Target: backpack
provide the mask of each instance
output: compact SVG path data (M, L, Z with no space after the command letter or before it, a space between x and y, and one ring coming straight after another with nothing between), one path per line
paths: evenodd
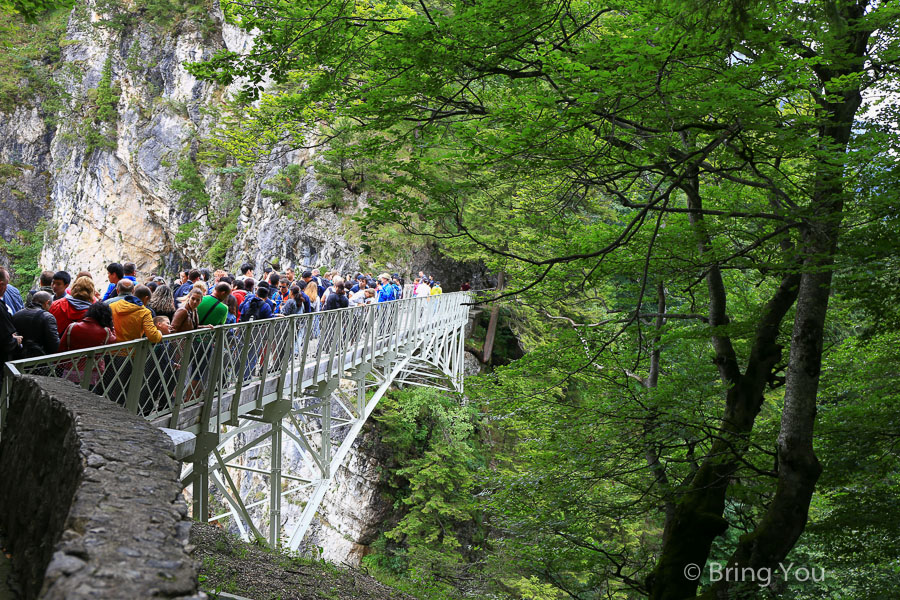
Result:
M248 305L241 314L241 321L251 321L256 319L259 317L263 301L259 297L255 297L250 300Z

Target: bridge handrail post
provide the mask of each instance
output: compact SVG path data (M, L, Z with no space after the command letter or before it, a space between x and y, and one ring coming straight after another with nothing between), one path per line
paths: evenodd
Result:
M286 332L284 338L284 343L281 361L279 378L276 393L278 400L282 400L287 374L290 369L293 378L293 370L288 368L293 357L294 346L296 338L296 332L295 327L296 319L288 319L285 325ZM273 325L279 324L276 321Z
M260 384L257 390L256 409L263 409L263 399L269 364L271 360L275 344L274 335L275 321L266 320L264 321L259 321L257 325L265 328L265 342L263 348L263 355L259 373Z
M419 325L418 304L419 304L416 299L412 299L409 303L409 311L410 315L409 322L409 332L407 342L409 349L410 354L413 349L413 345L417 338L418 334L417 330Z
M230 418L227 425L238 426L238 416L245 376L245 371L247 367L252 336L251 330L252 324L251 325L239 328L241 335L241 348L238 367L236 371L235 384L230 407Z
M175 396L170 419L170 428L177 429L178 421L181 409L183 405L185 391L185 379L192 356L193 345L190 341L190 338L182 338L175 343L186 345L179 358L180 365L176 379Z
M326 378L332 377L332 372L335 371L335 377L340 378L340 373L341 359L339 353L343 344L343 331L344 311L333 311L335 322L331 335L330 343L331 347L326 370ZM337 363L334 362L337 358Z
M369 304L370 313L369 316L370 325L369 323L370 335L370 352L368 360L373 361L375 360L377 338L376 333L378 318L377 320L377 311L378 309L377 304Z
M131 380L129 381L125 404L125 408L132 414L138 414L138 401L141 389L144 382L144 371L150 348L150 341L145 339L135 347L131 357Z
M224 328L218 328L214 334L215 337L213 357L211 363L211 368L208 374L207 386L204 392L203 406L201 412L201 431L205 433L209 432L209 424L211 416L212 403L217 389L221 383L220 380L222 372L221 367L224 342ZM201 334L190 335L190 343Z
M214 343L217 350L216 356L217 358L216 362L219 375L216 381L215 390L217 410L216 421L216 430L221 432L221 419L223 391L226 384L225 377L225 360L226 344L225 327L217 327L215 330L215 339Z
M304 336L303 343L300 354L299 371L299 375L296 387L291 393L298 396L303 388L306 368L306 361L314 323L313 318L311 313L307 313L303 316L298 318L298 322L303 321Z

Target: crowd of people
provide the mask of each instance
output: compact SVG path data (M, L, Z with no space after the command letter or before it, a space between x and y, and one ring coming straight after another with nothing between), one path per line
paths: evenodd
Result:
M96 283L91 272L81 271L74 277L67 271L43 271L37 286L23 297L20 291L10 284L10 273L0 266L0 379L6 361L127 341L145 337L155 345L166 335L231 323L322 311L400 299L405 296L422 297L443 293L440 282L420 271L411 286L406 286L399 274L382 273L376 277L369 273L358 273L347 279L338 271L303 270L299 276L289 267L283 274L269 267L257 275L254 265L244 262L236 276L223 270L193 269L182 271L174 282L155 275L139 284L134 262L116 263L107 265L106 282ZM461 289L466 290L470 287L467 281Z

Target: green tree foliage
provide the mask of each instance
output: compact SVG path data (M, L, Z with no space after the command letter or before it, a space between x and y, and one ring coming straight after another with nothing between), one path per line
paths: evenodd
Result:
M177 243L182 244L188 241L205 240L208 245L204 257L208 264L219 266L225 265L226 254L237 236L240 199L246 182L248 171L245 167L221 166L215 168L215 174L231 184L225 188L221 198L214 202L207 189L206 177L202 174L197 163L190 158L182 158L177 163L178 177L170 183L170 187L180 195L176 207L190 217L186 222L180 225L175 237ZM225 159L221 153L205 151L197 154L206 165L219 163ZM201 230L201 223L205 225Z
M302 180L305 174L305 170L299 164L290 164L281 169L275 176L265 181L265 183L275 189L266 189L261 192L262 196L270 199L282 206L297 209L301 199L300 192Z
M117 146L117 138L115 129L118 115L117 108L121 92L118 82L113 81L111 57L108 57L104 65L97 88L90 91L88 98L91 103L88 109L88 120L84 127L85 143L85 153L89 155L96 150L114 150Z
M474 496L477 490L476 475L484 461L477 447L476 412L471 406L462 405L455 395L428 388L413 388L385 396L374 419L381 443L390 449L390 456L383 468L383 481L395 504L395 514L400 515L392 528L385 532L381 552L367 559L367 564L420 583L436 578L446 584L458 584L466 575L471 561L479 552L485 529L479 525L479 515Z
M65 37L67 11L55 10L32 24L22 18L9 15L6 22L0 25L0 48L0 112L11 112L20 105L31 106L38 98L46 106L45 113L54 113L65 93L52 77L60 56L61 44Z
M366 182L373 194L365 224L377 232L386 222L435 240L458 258L480 258L510 279L509 298L526 329L531 354L495 374L481 394L516 430L503 433L524 452L510 452L491 494L509 564L575 598L645 595L656 599L760 593L755 582L688 580L684 568L716 559L740 567L776 569L801 540L826 454L814 432L824 348L849 334L830 297L843 286L866 281L846 297L858 314L891 316L890 303L872 300L892 279L884 269L896 259L897 146L898 18L897 3L820 0L793 3L675 1L599 2L385 2L374 5L321 2L228 4L225 15L243 28L259 31L254 49L242 56L225 50L192 72L226 84L243 77L245 100L259 99L234 118L234 151L251 159L264 146L325 124L326 141L344 138L343 157L366 164ZM262 93L267 76L282 85L302 80L287 93ZM859 261L872 258L870 277L859 277Z
M817 564L828 573L824 586L808 584L789 591L789 598L823 598L823 587L833 597L872 599L899 596L900 586L900 456L897 445L900 417L896 411L898 376L896 366L900 357L900 335L893 331L865 339L850 337L829 353L824 365L823 389L818 422L818 452L823 458L824 468L817 495L811 508L807 533L791 559L799 563Z
M9 257L9 266L12 273L11 283L22 289L29 289L39 276L42 270L39 260L43 248L44 236L47 226L46 222L41 218L32 230L19 231L15 237L8 241L0 240L0 251Z
M197 28L207 37L219 29L212 15L213 3L208 0L137 0L130 2L119 0L95 0L93 7L99 18L91 25L118 31L122 31L130 27L149 24L155 27L159 32L170 34L180 25L188 23ZM82 19L86 18L86 7L76 6L76 12Z
M45 17L49 13L63 9L71 8L74 4L74 0L0 0L0 17L16 17L21 18L30 23L34 23L38 21L39 17Z

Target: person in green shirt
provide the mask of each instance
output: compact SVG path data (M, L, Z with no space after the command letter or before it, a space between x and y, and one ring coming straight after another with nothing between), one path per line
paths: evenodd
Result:
M227 300L231 292L231 286L226 282L220 282L214 288L211 294L204 297L197 309L198 316L200 325L221 325L225 323L228 311Z

